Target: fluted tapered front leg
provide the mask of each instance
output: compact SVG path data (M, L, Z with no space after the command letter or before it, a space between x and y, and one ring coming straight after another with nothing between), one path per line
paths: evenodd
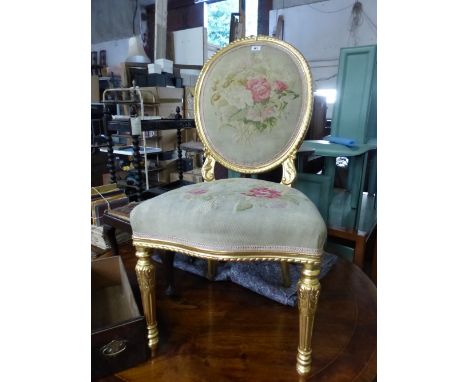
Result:
M137 264L135 269L141 294L142 302L148 330L148 345L153 352L156 349L158 341L158 333L156 317L155 292L155 267L151 260L149 248L138 246L136 248L136 255L138 259Z
M296 368L297 372L302 375L309 373L311 369L312 345L311 347L312 337L312 333L316 309L320 292L320 284L318 280L318 276L320 272L320 260L310 264L305 264L303 268L301 277L298 283L298 297L299 319L299 342Z

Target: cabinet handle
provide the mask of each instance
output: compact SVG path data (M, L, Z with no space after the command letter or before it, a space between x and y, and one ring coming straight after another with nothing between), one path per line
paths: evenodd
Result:
M115 339L103 346L100 350L101 354L105 357L113 357L121 353L125 350L127 345L127 341L125 340L115 340Z

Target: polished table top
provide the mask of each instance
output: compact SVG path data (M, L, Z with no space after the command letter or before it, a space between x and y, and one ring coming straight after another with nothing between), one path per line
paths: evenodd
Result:
M230 282L213 282L175 268L176 297L164 296L165 278L162 267L157 264L157 311L160 339L157 355L145 363L100 380L100 382L121 381L135 382L140 381L306 381L373 381L376 376L377 314L376 287L366 275L355 265L340 259L327 275L322 279L322 290L316 315L313 338L312 373L308 378L300 378L295 369L298 328L297 309L279 304ZM135 296L139 296L134 269L136 261L133 248L129 245L124 245L121 252L130 281L135 289Z

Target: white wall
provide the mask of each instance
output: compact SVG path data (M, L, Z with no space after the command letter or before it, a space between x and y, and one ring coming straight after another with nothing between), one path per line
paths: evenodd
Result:
M272 7L274 9L283 8L287 8L295 6L297 6L310 3L314 3L324 1L330 1L328 0L273 0Z
M106 54L107 64L111 71L112 71L116 74L122 74L117 71L120 70L120 64L125 61L128 53L128 44L129 38L103 42L91 45L91 50L99 52L101 50L106 50Z
M360 0L363 6L362 23L356 30L354 34L350 33L351 17L351 9L356 0L331 0L321 2L282 9L275 9L270 12L270 19L269 32L271 36L274 32L278 16L283 15L284 20L283 39L293 45L302 52L309 64L314 78L314 89L335 88L338 67L340 48L344 47L377 44L377 28L377 0ZM331 118L332 110L332 105L329 106L327 117Z

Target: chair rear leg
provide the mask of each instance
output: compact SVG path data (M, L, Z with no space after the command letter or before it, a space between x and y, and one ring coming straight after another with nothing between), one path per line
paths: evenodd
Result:
M301 277L298 283L298 297L299 319L299 342L296 368L297 372L301 375L309 373L311 369L312 341L312 333L316 309L320 292L320 284L318 280L318 276L320 272L320 260L310 263L304 265Z
M213 281L216 275L217 263L217 261L215 260L207 260L207 266L206 277L211 281Z
M289 263L285 261L280 261L281 267L283 283L283 285L286 289L287 288L291 286L291 282L289 268Z
M175 253L172 251L160 251L162 252L162 256L161 256L166 277L167 285L165 293L166 295L171 296L175 294L174 280L174 273L173 269L174 257Z
M116 238L115 229L116 228L110 225L104 224L103 227L103 234L104 236L108 241L111 247L112 254L113 256L117 256L119 255L118 244Z

